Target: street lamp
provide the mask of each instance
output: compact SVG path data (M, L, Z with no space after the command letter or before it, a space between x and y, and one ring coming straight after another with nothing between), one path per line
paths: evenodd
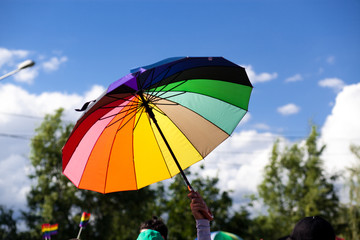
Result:
M31 60L27 60L23 62L18 65L17 69L14 70L0 77L0 80L2 80L7 77L8 77L18 72L23 69L30 67L32 67L35 63L35 62Z

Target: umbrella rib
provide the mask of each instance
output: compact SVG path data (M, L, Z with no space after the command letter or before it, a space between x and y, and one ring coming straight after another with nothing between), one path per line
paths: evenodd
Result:
M146 85L148 86L141 86L142 89L152 86L153 79L154 81L157 77L165 72L166 72L165 75L170 71L170 66L169 66L162 71L163 72L159 72L159 74L155 77L154 78L155 69L150 70L152 71L151 75L152 75L150 82Z
M105 127L109 127L115 124L119 121L126 117L127 116L131 114L132 114L134 115L132 117L128 119L126 123L121 126L117 131L120 131L134 116L135 118L135 116L139 111L143 111L145 109L142 107L137 102L136 106L134 103L131 108L127 109L128 113L123 117L110 124L107 126ZM140 119L138 119L134 127L134 130L136 126L139 120ZM129 110L132 110L130 113ZM132 113L136 113L134 114Z
M165 98L161 98L160 100L160 98L157 100L152 101L155 102L159 101L163 99L170 99L170 98L178 96L187 93L185 92L180 92L178 93L177 93L173 95L169 96ZM161 105L174 105L172 104L176 105L180 105L178 103L175 103L171 104L158 104Z
M139 108L142 109L137 112L140 112L140 116L142 115L145 109L144 107ZM139 117L134 126L133 131L135 129L140 119L141 118Z
M104 189L104 194L106 190L106 189L108 173L109 172L110 158L111 154L110 152L109 157L107 164L107 167L105 180ZM121 125L121 123L117 126L120 126L122 127L116 131L115 135L116 135L118 131L128 123L135 115L133 116L123 125L122 126ZM116 138L114 136L112 143L112 145L110 149L112 150L110 150L112 153L114 145L115 141ZM131 111L129 114L130 109L132 109L130 106L127 110L128 114L125 115L127 116L133 112L135 111ZM116 122L111 124L112 125L113 125L121 120L122 120L126 117L122 117L122 118L117 120ZM124 112L126 112L125 110Z
M130 100L126 98L116 97L111 95L107 95L108 97L119 100L123 100L130 103L136 103L136 101ZM110 108L108 107L100 107L103 108ZM134 93L133 96L136 96Z
M157 130L158 130L160 135L162 135L164 143L167 145L167 142L164 137L156 121L157 121L152 111L154 109L157 111L159 111L154 108L149 106L148 103L145 103L146 105L141 105L143 106L141 115L145 110L150 116L148 118L149 124L152 125L152 121L150 120L152 119L155 125ZM164 155L157 138L154 136L156 141L162 156L163 156L164 162L167 170L170 176L172 177L172 175L164 156ZM145 101L141 94L140 96L142 101ZM175 162L177 162L177 161L174 155L173 157ZM169 147L168 149L172 154L172 151ZM135 129L137 124L137 122L134 128ZM146 111L149 110L150 110L150 112ZM154 129L152 132L153 132L154 135ZM139 117L138 122L140 118L141 117ZM153 128L152 126L150 127ZM180 171L181 173L181 168ZM147 108L148 106L148 110ZM152 118L151 116L152 114Z
M170 106L177 106L181 104L176 103L158 103L154 104L153 102L154 105L159 106L167 106L165 105Z
M159 97L160 99L160 97L169 92L186 83L189 80L186 80L181 82L175 86L171 88L166 91L161 91L167 86L165 86L161 89L158 91L156 92L159 93L152 96ZM183 92L181 93L175 94L174 96L175 96L179 94L183 94L187 92ZM166 98L162 98L165 99L170 98L168 97ZM174 97L173 96L170 96L170 97Z
M140 82L138 78L141 74L142 73L137 72L135 77L139 86L138 90L139 88L139 90L142 89L143 89L142 83ZM152 69L151 71L153 71Z
M137 105L138 103L134 101L135 102L133 102L130 104L123 105L113 106L100 107L99 109L108 109L123 108L128 106L132 107ZM105 117L104 119L106 119Z
M154 79L155 69L153 69L151 73L151 80L149 84L151 87L152 83L152 82L155 78Z
M164 112L159 110L155 108L152 109L159 113L165 116L167 116ZM169 105L170 105L170 104L169 103Z
M157 92L155 93L157 94L149 94L150 96L155 97L159 97L165 93L166 93L181 85L187 81L186 79L185 81L180 83L179 85L175 86L172 88L168 90L163 92L162 90L166 88L168 86L166 85L162 86L159 90L155 90L159 87L155 87L153 91L151 93ZM176 79L181 73L181 72L177 73L176 74L172 80L173 83Z
M99 118L99 120L104 120L108 118L111 118L117 115L121 114L125 112L128 112L128 110L134 110L135 109L136 111L137 106L132 106L131 108L126 110L127 111L121 111L115 114L114 114L104 117Z
M169 176L173 177L173 175L171 173L170 168L169 170L168 164L165 160L164 153L163 155L163 151L160 146L159 141L155 136L155 135L154 131L152 131L154 135L154 137L158 146L159 149L164 160L165 165L167 170L169 174ZM151 118L148 118L149 124L152 125L152 123ZM145 109L146 108L142 109L145 110ZM153 107L152 109L154 109ZM151 128L153 128L152 126Z
M163 92L161 91L168 85L164 85L160 90L156 90L157 87L156 87L150 92L147 93L151 96L151 97L148 99L153 100L154 97L158 97L165 93L166 93L171 90L172 90L177 87L186 82L188 80L185 80L185 81L181 83L173 88L167 91ZM174 66L170 66L165 69L165 70L158 74L155 78L153 76L152 79L148 85L149 87L153 85L151 84L154 79L165 72L166 71L165 75L170 71L171 67L173 67ZM174 82L177 78L182 72L182 71L179 72L174 74L171 82ZM154 75L154 69L152 72L152 75ZM157 95L161 93L163 94L159 95ZM156 94L153 93L157 92L156 93Z
M130 115L131 114L133 114L133 116L124 124L123 125L119 130L118 128L118 131L122 129L122 127L123 127L136 115L137 109L136 107L135 109L131 109L132 111L127 114L125 115L127 116L122 117L114 122L106 126L106 128L113 126L113 125L122 120L126 117ZM135 113L135 114L132 113L136 112Z
M171 88L166 91L162 92L161 90L157 93L160 93L156 96L159 97L160 97L165 94L171 91L184 84L189 80L185 80L181 82L175 86ZM184 91L180 94L183 94L187 92ZM163 98L166 99L168 98ZM176 96L175 94L174 96Z

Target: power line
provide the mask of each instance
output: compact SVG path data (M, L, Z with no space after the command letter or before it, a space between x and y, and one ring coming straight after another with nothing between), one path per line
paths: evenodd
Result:
M0 112L0 114L5 115L16 117L25 118L35 119L40 120L44 120L44 117L46 116L38 116L22 114L14 113L4 112ZM70 120L63 119L61 120L65 123L74 123L74 121Z
M0 137L14 138L19 139L27 140L31 140L32 137L30 136L22 135L10 134L4 133L0 133Z
M37 119L43 119L43 117L28 115L22 114L12 113L4 112L0 112L0 114L11 116L20 117L26 118Z

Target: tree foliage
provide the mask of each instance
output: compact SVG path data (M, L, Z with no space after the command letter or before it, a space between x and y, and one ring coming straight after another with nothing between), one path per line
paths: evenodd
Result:
M26 233L26 239L38 239L41 234L41 224L46 223L59 223L58 233L53 239L69 239L77 236L82 211L91 212L91 220L88 227L82 232L81 237L85 239L102 239L117 240L136 239L140 223L150 218L154 215L163 216L167 221L172 239L193 239L196 235L195 223L189 207L190 201L187 197L188 190L180 177L176 176L173 183L166 189L162 183L134 191L120 192L104 194L78 189L62 174L62 160L61 151L74 125L64 123L61 119L63 110L59 109L52 115L46 115L43 122L36 130L36 136L32 139L30 159L34 169L30 177L34 183L27 197L29 211L24 212L24 217L30 231ZM209 178L203 179L196 175L193 182L195 188L199 190L213 210L217 218L214 227L219 229L226 222L227 212L231 204L231 200L227 193L216 188L218 178Z
M42 123L36 130L36 135L31 142L31 152L30 159L35 171L29 176L35 183L27 197L28 203L29 211L24 214L28 227L32 229L31 236L38 239L41 232L41 225L44 223L59 223L59 229L56 238L65 239L76 237L79 230L78 226L82 212L86 211L92 214L90 227L80 235L84 237L91 236L91 239L133 239L137 236L139 224L154 206L155 192L147 187L138 191L106 194L106 195L90 191L77 189L62 173L62 159L61 150L70 134L73 124L65 124L61 119L63 110L59 108L54 115L47 115Z
M46 115L41 125L36 130L36 135L31 141L31 148L30 159L34 170L30 177L36 183L31 188L30 192L27 196L29 211L24 214L28 226L31 230L32 237L37 238L41 232L41 225L44 223L49 223L51 224L58 223L60 227L58 237L65 239L76 230L76 223L74 225L72 208L76 198L75 194L76 189L62 173L61 150L72 129L72 124L65 124L61 119L63 110L59 109L52 115Z
M356 157L357 161L354 165L353 167L348 169L350 173L349 180L349 192L350 202L349 211L350 219L349 223L351 231L351 238L354 239L359 239L360 237L360 146L351 145L350 149Z
M351 144L350 149L356 158L356 162L351 167L347 169L349 175L346 180L348 186L349 192L349 201L348 205L343 210L343 215L342 219L344 223L344 235L345 239L354 240L360 239L360 146L352 145Z
M62 174L62 160L61 151L72 129L73 124L67 124L61 120L63 110L59 109L52 115L46 115L43 122L36 130L36 135L31 141L31 149L30 158L33 168L31 176L33 184L27 198L28 208L23 214L28 230L17 233L16 220L13 216L13 211L0 206L0 239L40 239L42 223L59 223L58 234L52 239L69 239L77 236L82 211L91 212L91 220L87 228L81 234L82 239L99 239L119 240L136 239L140 223L149 219L154 215L162 217L169 227L169 239L180 240L194 239L196 235L195 221L190 210L190 201L187 197L188 191L181 177L176 175L169 186L160 183L135 191L104 194L78 189ZM344 206L339 214L339 201L334 188L335 176L328 176L323 169L321 155L326 146L317 147L318 134L314 126L304 144L295 144L280 151L280 141L275 142L268 164L264 170L264 179L258 188L258 199L250 205L264 207L268 213L252 217L247 206L240 206L238 210L234 209L229 193L217 187L219 179L215 177L202 177L196 173L192 175L190 171L185 171L195 190L199 191L214 214L215 219L211 224L212 231L220 230L234 233L246 239L272 239L289 234L295 222L304 216L321 215L333 223L339 218L350 224L343 228L345 239L357 239L359 235L360 217L360 178L360 163L349 169L350 206ZM353 153L360 159L360 146L352 146Z
M15 239L16 237L17 229L16 222L13 217L13 210L9 209L7 209L4 206L0 205L0 239L6 240Z
M279 141L275 142L269 164L266 166L263 181L258 188L259 197L267 208L268 216L259 218L258 221L264 221L263 225L268 233L269 237L280 237L288 234L294 223L305 216L320 215L328 219L335 219L338 215L339 207L339 201L334 186L335 175L328 177L323 170L322 161L320 157L326 146L317 147L317 141L318 134L314 126L304 145L295 144L290 147L286 147L283 152L279 152Z
M188 191L181 176L177 175L167 191L166 198L166 207L168 215L168 220L167 222L169 230L169 239L180 240L195 239L196 235L195 221L191 213L190 206L190 201L187 197ZM226 191L221 192L216 186L219 180L217 177L211 178L203 178L196 174L192 182L192 187L202 195L208 206L211 206L211 210L216 219L212 223L212 230L220 230L225 224L229 213L229 209L232 204L232 200L231 199ZM186 175L190 175L190 171L185 171Z

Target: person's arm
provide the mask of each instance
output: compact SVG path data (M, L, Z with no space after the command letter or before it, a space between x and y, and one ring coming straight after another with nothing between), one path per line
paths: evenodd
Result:
M196 221L197 235L197 239L200 240L210 240L210 223L209 219L213 219L211 213L206 204L202 198L199 193L193 191L188 194L188 196L191 200L190 207L193 215Z
M211 240L210 225L210 221L206 219L198 219L197 221L196 219L197 236L197 240Z

